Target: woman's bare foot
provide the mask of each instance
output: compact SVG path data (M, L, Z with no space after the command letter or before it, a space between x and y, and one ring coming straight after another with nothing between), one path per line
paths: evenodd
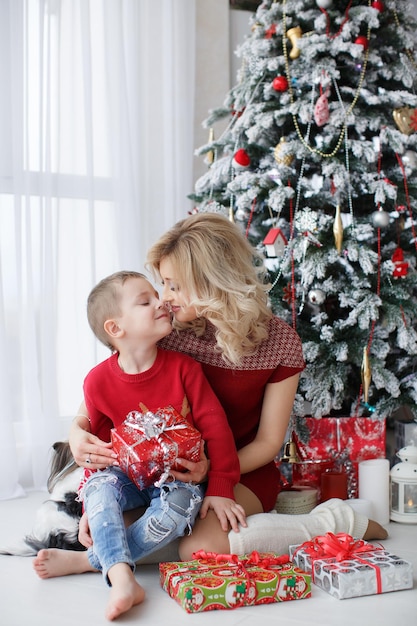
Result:
M83 551L75 551L52 548L40 550L33 562L33 566L36 573L40 578L44 579L74 574L80 574L86 572L93 572L97 571L91 565L87 556L87 552Z
M388 537L388 533L385 528L381 526L377 521L369 520L367 529L364 535L363 540L372 540L379 539L383 540Z
M112 621L135 606L143 602L145 595L145 591L137 582L129 565L125 563L119 563L110 568L108 575L110 581L112 585L110 592L110 596L105 615L108 620Z

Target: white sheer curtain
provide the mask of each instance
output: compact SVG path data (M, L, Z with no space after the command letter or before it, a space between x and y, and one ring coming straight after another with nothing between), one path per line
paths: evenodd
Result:
M20 496L26 488L45 486L51 443L66 437L69 423L81 400L83 378L88 369L107 355L92 336L85 318L85 300L91 288L102 276L122 268L143 269L147 247L165 230L191 210L186 196L192 189L195 16L195 0L0 0L0 206L0 499Z

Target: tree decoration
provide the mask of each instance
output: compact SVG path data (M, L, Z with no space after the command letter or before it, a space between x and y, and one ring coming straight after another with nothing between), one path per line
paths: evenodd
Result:
M206 160L209 166L214 162L215 154L214 155L214 150L211 150L207 153ZM208 142L211 143L214 141L214 129L210 127Z
M393 110L393 117L396 124L399 130L403 133L407 135L411 134L416 130L417 126L417 110L407 106L398 108Z
M232 163L234 168L237 169L246 169L250 166L251 162L251 160L246 150L242 148L238 150L237 150L233 157Z
M371 4L371 7L382 13L384 11L385 7L382 1L380 0L373 0Z
M333 39L337 38L341 33L346 23L349 19L349 12L352 4L352 0L349 1L346 7L345 12L344 19L340 25L339 29L336 34L331 34L330 29L330 18L326 8L332 7L333 1L329 2L325 0L316 0L317 4L322 12L326 17L326 34L328 38Z
M281 229L275 227L270 229L263 241L266 251L268 257L272 258L281 257L283 256L288 242L286 238Z
M326 296L325 292L321 289L317 288L310 290L308 294L308 299L312 304L320 306L325 302Z
M409 266L408 262L404 261L404 251L399 247L397 247L392 256L392 260L394 264L393 277L398 279L399 277L403 278L408 275L408 270Z
M341 253L343 240L343 224L341 214L340 205L337 205L335 215L333 226L333 231L335 243L336 248L339 254Z
M318 99L315 105L314 110L314 117L316 124L320 127L327 123L329 119L330 114L329 109L328 96L330 91L328 87L323 93L321 86L320 88L321 94Z
M313 153L318 155L323 158L333 158L339 150L345 137L346 131L346 123L343 124L334 148L330 151L326 152L317 147L311 146L309 142L302 132L296 115L293 112L292 116L294 125L298 136L304 147ZM369 55L369 50L367 45L365 52L365 56L363 62L358 86L353 99L349 107L344 107L345 111L345 120L351 115L360 95L365 78ZM285 60L285 64L288 88L290 94L291 104L295 103L294 93L291 86L290 65L286 42L286 38L284 36L282 42ZM287 17L286 12L287 0L283 0L282 27L284 32L286 32ZM345 19L336 35L330 37L329 33L327 36L331 38L337 37L343 29L344 23L349 19L349 11L351 4L350 0L345 13ZM368 28L368 33L367 42L370 36L370 31Z
M284 147L286 143L285 137L281 137L279 143L275 146L274 151L274 157L275 161L279 164L283 164L287 166L290 166L294 159L293 155L288 153L284 153L285 149Z
M276 34L276 24L272 24L265 32L265 38L267 39L271 39L272 37L272 36Z
M380 208L372 214L372 221L374 226L378 228L386 228L389 224L390 220L389 213L385 211L381 208Z
M292 49L288 56L293 60L299 57L301 52L297 45L298 39L302 38L302 30L300 26L291 28L287 32L287 38L291 41Z
M364 49L364 50L368 49L369 43L368 38L365 36L361 35L356 38L354 43L358 45L361 45Z
M372 373L370 363L368 351L368 347L363 348L363 357L361 369L361 373L363 390L364 399L365 403L368 403L369 391L370 386L372 377Z
M318 222L318 213L312 210L308 207L306 207L300 211L299 211L295 219L295 226L300 233L304 234L308 232L313 232L317 230Z
M411 150L406 150L402 156L402 160L405 165L413 170L417 169L417 153Z
M275 77L273 81L272 86L274 90L279 92L283 92L288 90L289 84L287 78L284 76L280 75L276 77Z

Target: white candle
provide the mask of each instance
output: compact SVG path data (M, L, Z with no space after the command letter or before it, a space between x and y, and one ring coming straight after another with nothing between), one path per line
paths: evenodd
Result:
M354 511L361 514L365 516L369 519L373 519L373 510L372 503L368 500L362 499L356 498L358 499L347 499L346 502Z
M359 463L358 478L359 476L359 498L370 501L372 505L372 519L383 525L388 524L390 519L389 500L389 459L371 459Z

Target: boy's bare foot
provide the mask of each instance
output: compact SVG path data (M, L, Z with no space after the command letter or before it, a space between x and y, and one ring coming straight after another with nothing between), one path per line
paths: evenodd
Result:
M143 602L145 595L145 591L137 582L129 565L123 563L119 563L110 568L108 573L109 579L112 585L110 592L110 596L105 615L108 620L112 621L135 606Z
M74 551L52 548L40 550L33 562L33 566L36 573L40 578L44 579L74 574L80 574L86 572L93 572L97 571L91 565L87 556L87 552Z
M364 535L363 540L372 540L379 539L383 540L388 537L388 533L385 528L375 521L369 520L367 529Z

